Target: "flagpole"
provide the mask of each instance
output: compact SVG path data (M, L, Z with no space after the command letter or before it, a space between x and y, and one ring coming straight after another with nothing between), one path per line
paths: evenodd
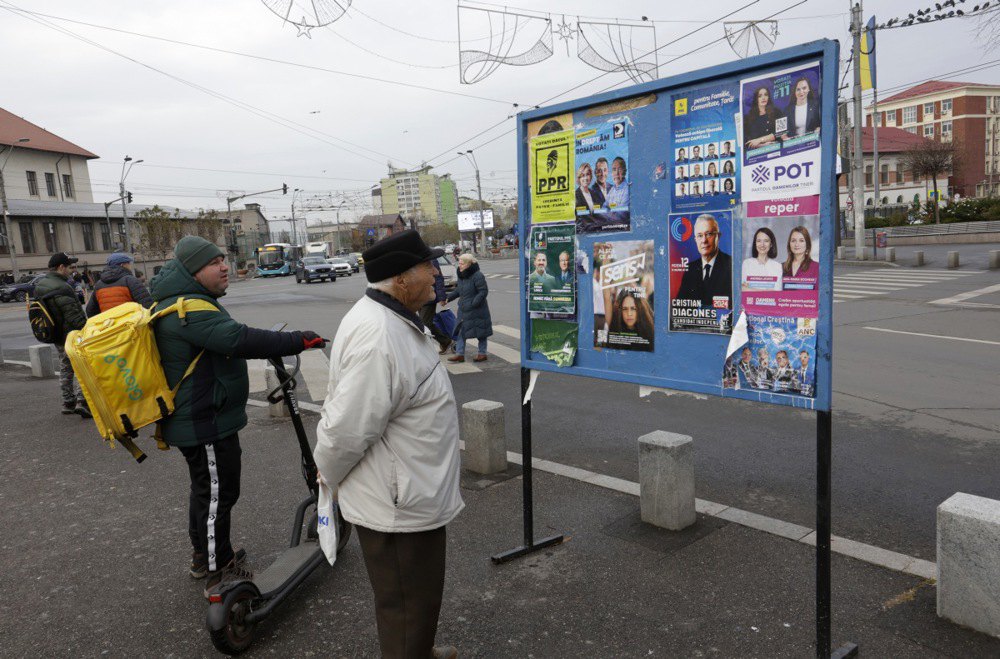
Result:
M880 117L877 107L877 89L873 86L873 148L874 170L874 207L877 209L880 205L880 171L878 142L878 129L880 121Z

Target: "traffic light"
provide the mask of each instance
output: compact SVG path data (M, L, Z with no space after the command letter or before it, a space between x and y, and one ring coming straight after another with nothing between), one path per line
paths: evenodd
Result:
M286 182L282 187L282 191L283 195L286 195L288 190L288 186Z
M126 199L127 203L132 203L132 193L130 192L126 192Z

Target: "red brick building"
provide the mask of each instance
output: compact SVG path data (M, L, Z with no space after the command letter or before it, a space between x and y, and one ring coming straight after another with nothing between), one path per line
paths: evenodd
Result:
M927 81L879 101L876 116L871 105L866 109L867 125L872 126L874 114L880 126L895 127L926 138L946 142L953 142L961 149L961 168L951 176L950 195L973 196L987 196L1000 194L1000 86L950 81Z

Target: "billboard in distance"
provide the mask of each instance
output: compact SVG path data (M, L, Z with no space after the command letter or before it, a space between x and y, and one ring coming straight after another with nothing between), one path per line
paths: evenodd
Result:
M470 231L478 231L480 228L480 211L460 211L457 215L458 230L461 232ZM494 224L493 209L487 209L482 211L485 221L485 229L494 229Z

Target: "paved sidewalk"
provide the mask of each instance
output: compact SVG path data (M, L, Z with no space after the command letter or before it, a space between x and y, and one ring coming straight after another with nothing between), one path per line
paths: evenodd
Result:
M449 570L438 641L457 644L463 657L593 656L598 657L683 656L812 657L815 554L810 546L702 514L694 528L680 533L665 532L640 523L637 497L536 470L536 535L566 533L567 543L501 566L493 566L488 556L520 543L520 469L515 464L502 479L463 474L463 495L468 507L449 528ZM149 460L138 466L124 450L106 449L89 422L58 414L58 382L32 380L23 367L0 367L0 504L4 512L0 582L0 656L216 656L204 626L205 605L199 583L187 577L186 470L179 451L157 452L148 439ZM924 579L834 555L834 640L858 642L867 657L984 657L1000 655L1000 641L939 620L934 613L935 586ZM258 628L258 638L247 656L378 656L370 591L357 543L353 539L334 568L314 574L278 613ZM233 535L258 567L268 564L286 540L293 507L304 494L290 422L268 419L264 408L250 407L251 424L241 435L244 463L243 496L235 511ZM310 413L305 420L311 434L317 417Z

